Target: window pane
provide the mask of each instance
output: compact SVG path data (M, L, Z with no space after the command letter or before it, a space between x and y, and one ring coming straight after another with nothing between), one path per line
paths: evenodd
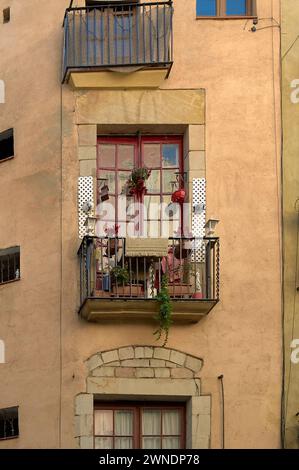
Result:
M123 191L126 185L127 181L129 178L131 173L129 172L119 171L118 174L118 194L121 194Z
M180 414L178 410L170 410L168 411L163 411L162 422L162 431L163 435L179 435L180 433Z
M165 449L179 449L181 448L180 443L180 438L176 437L168 437L162 439L162 448Z
M146 181L146 186L149 193L160 193L160 171L158 170L152 170L150 178Z
M143 410L142 417L142 434L145 435L160 435L161 433L161 411L157 410Z
M176 144L166 144L168 145L163 145L162 152L163 163L163 167L178 167L179 165L179 146Z
M134 146L132 145L119 145L118 148L118 167L122 169L133 169L134 165Z
M197 0L197 16L216 16L217 12L216 0Z
M156 213L156 211L158 211L160 207L160 196L145 196L144 199L144 204L148 215L152 213ZM160 218L158 217L154 217L155 218ZM154 218L152 217L150 217L148 218Z
M109 171L101 170L99 174L99 188L107 184L109 189L109 193L115 193L115 172L113 171Z
M175 184L176 182L176 176L175 171L171 170L164 170L163 173L163 193L172 193L176 188Z
M99 204L96 210L96 214L98 215L100 220L105 221L106 221L109 228L113 229L115 224L115 216L116 212L115 207L116 202L114 196L110 196L108 200Z
M95 410L95 435L101 436L112 436L113 434L113 411L111 410Z
M151 438L145 437L147 438L143 438L142 448L145 449L161 449L161 439L159 438Z
M128 437L125 437L121 438L115 438L115 449L133 449L133 439Z
M121 411L115 411L115 435L118 436L132 436L133 434L133 412L131 411L125 411L119 410Z
M160 167L161 163L161 158L160 153L161 149L160 148L160 144L145 144L144 147L144 165L150 168L155 168Z
M105 144L100 144L99 147L99 165L100 167L113 168L115 167L115 145Z
M113 449L113 438L107 437L96 437L95 440L95 449Z
M229 15L246 15L246 0L226 0L226 14Z

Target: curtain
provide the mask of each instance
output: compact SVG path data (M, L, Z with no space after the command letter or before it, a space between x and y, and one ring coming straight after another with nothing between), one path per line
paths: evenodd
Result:
M115 437L115 449L133 449L133 411L125 411L119 410L115 412L114 418L115 420Z

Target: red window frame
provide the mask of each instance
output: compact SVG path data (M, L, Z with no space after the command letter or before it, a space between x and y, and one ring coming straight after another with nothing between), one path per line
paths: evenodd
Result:
M180 449L186 449L186 404L181 402L177 403L153 402L120 402L114 403L100 402L96 402L94 408L94 412L98 410L108 410L115 411L120 410L133 412L133 436L117 436L114 433L114 412L113 415L113 436L101 436L95 435L95 418L94 421L94 449L95 447L95 437L113 437L113 449L114 447L115 437L133 437L133 449L142 449L142 437L160 437L162 443L162 438L169 437L180 437ZM161 434L152 436L142 435L142 411L147 409L161 411L161 422L163 414L163 411L174 410L178 410L181 416L181 430L180 435L173 436L163 435L162 432L162 422L161 423Z
M114 136L116 137L99 136L97 142L98 142L97 151L97 176L99 180L101 176L101 172L115 172L115 192L110 191L110 195L115 198L115 224L119 223L118 216L118 204L117 199L120 193L118 186L118 182L117 173L128 171L128 177L131 173L125 168L119 167L119 154L118 145L134 145L134 168L143 166L145 165L144 156L144 148L146 144L160 144L161 148L160 155L160 165L149 168L150 170L160 170L160 192L148 192L146 196L160 196L160 202L163 202L163 196L171 196L172 191L163 191L163 171L170 170L173 168L169 167L163 167L162 152L162 146L166 144L173 144L178 145L179 153L179 160L177 170L173 167L174 173L178 172L181 176L179 183L180 188L184 187L184 179L183 138L182 136L174 135L163 136L159 135L157 136L126 137ZM115 159L115 166L107 167L100 166L100 145L111 144L116 146ZM98 190L97 193L97 203L100 203L100 195ZM181 214L181 223L183 219L183 214ZM144 203L144 198L140 201Z

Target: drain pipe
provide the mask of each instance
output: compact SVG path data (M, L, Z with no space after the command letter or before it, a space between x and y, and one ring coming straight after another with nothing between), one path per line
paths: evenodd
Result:
M222 413L222 449L225 449L225 410L224 391L224 383L223 381L224 377L225 376L221 375L217 378L220 382L221 397Z

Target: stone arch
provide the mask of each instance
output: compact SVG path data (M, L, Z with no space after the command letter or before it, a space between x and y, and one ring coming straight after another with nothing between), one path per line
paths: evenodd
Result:
M140 378L174 378L189 379L197 377L203 366L203 359L193 356L175 349L150 346L128 346L97 353L89 358L86 362L90 376Z
M138 400L142 397L153 400L185 401L187 418L187 448L205 449L210 447L211 396L201 396L199 374L203 366L203 359L175 349L150 346L132 345L95 353L86 362L87 369L86 392L78 395L75 400L75 424L76 436L79 448L93 448L94 442L93 432L94 426L94 403L95 399L106 400L115 400L116 396L121 400Z

